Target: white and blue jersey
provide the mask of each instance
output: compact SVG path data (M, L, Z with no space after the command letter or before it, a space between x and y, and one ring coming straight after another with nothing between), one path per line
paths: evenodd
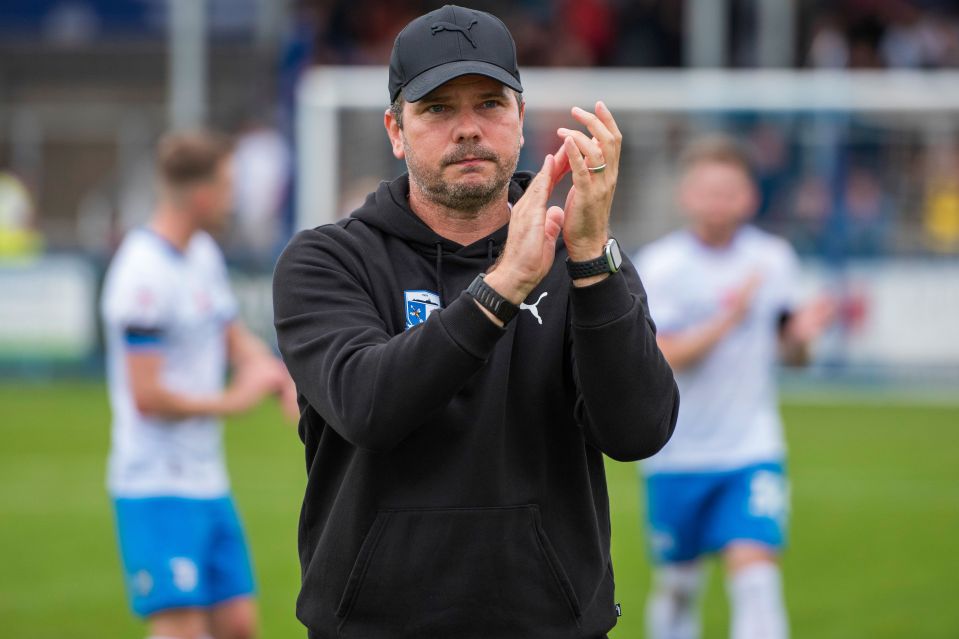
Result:
M762 278L745 319L720 340L701 361L675 375L682 401L674 434L663 450L643 463L645 473L719 471L782 459L785 453L775 375L781 319L794 308L797 295L798 259L787 242L747 225L737 232L729 246L717 249L703 244L689 230L677 231L649 245L637 256L636 265L647 291L650 311L661 335L692 328L720 314L729 299L752 275Z
M223 498L230 491L222 450L222 423L215 417L195 417L173 420L139 413L131 393L126 360L129 352L146 349L162 353L162 381L171 391L185 394L212 395L223 392L227 364L226 328L236 315L237 304L231 291L222 254L209 234L197 231L183 253L151 230L143 228L130 232L121 245L106 275L101 307L106 340L109 392L113 418L111 448L108 467L108 485L111 496L123 498L167 496L193 498Z
M142 617L172 608L213 606L225 600L253 593L254 581L243 531L231 499L222 448L222 423L214 417L167 419L139 413L132 397L126 359L130 352L149 350L162 355L161 381L169 390L182 394L215 395L223 391L228 357L225 330L238 311L221 252L208 234L197 232L183 253L149 229L137 229L126 236L107 273L101 305L107 343L110 401L113 414L112 441L108 467L108 487L113 499L120 550L131 607Z
M781 321L796 305L798 261L789 244L748 225L738 230L729 246L717 249L703 244L689 231L678 231L646 247L635 262L647 291L650 310L660 335L689 330L717 316L750 278L761 278L746 317L714 346L700 361L675 375L681 399L675 432L665 448L644 462L649 549L655 562L685 562L723 549L727 544L749 540L777 550L785 545L789 495L784 466L785 446L778 406L775 373Z

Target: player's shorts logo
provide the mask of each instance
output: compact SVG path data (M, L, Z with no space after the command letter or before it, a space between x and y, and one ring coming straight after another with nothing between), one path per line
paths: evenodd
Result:
M663 558L668 557L671 552L676 548L676 540L671 532L660 529L654 528L650 530L649 541L652 552L657 558Z
M198 584L199 578L199 573L197 565L192 559L184 557L173 557L170 561L170 566L173 576L173 583L180 591L187 592L195 590Z
M132 589L138 596L144 597L149 595L153 588L154 583L152 576L147 570L142 569L134 573L130 578Z
M786 517L789 502L788 487L782 475L767 471L758 471L753 476L750 483L749 508L750 514L756 517L763 517L781 521Z
M426 321L429 316L432 312L441 308L441 302L438 294L427 290L409 290L404 291L406 326L407 330Z

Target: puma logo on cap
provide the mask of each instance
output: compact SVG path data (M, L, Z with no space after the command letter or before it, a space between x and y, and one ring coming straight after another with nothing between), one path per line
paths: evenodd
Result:
M474 18L466 28L460 26L449 22L439 22L432 24L430 28L431 32L434 36L441 31L459 32L463 34L474 48L478 47L469 32L469 30L479 21Z

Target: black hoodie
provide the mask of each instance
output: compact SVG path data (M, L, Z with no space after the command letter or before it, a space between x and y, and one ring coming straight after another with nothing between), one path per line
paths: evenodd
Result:
M298 388L308 479L298 533L303 582L296 613L314 638L596 638L615 625L608 502L602 454L624 461L651 456L666 443L676 422L678 395L671 370L658 348L642 285L631 264L594 286L573 288L565 266L566 250L560 241L552 269L526 301L536 309L525 308L502 330L463 292L475 276L489 268L505 243L507 226L466 247L437 235L408 208L408 176L380 186L348 220L298 233L278 261L274 279L275 322L280 350ZM426 291L439 297L442 308L425 317L423 305L408 304L406 291L415 299ZM508 193L514 203L532 179L530 174L516 173Z

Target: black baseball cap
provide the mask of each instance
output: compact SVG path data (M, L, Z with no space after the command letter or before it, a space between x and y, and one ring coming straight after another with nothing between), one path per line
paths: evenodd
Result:
M504 23L489 13L452 5L448 5L412 20L396 37L390 60L389 77L390 102L394 102L402 89L406 101L415 102L445 82L463 75L476 74L490 77L517 91L523 92L517 63L514 40Z

